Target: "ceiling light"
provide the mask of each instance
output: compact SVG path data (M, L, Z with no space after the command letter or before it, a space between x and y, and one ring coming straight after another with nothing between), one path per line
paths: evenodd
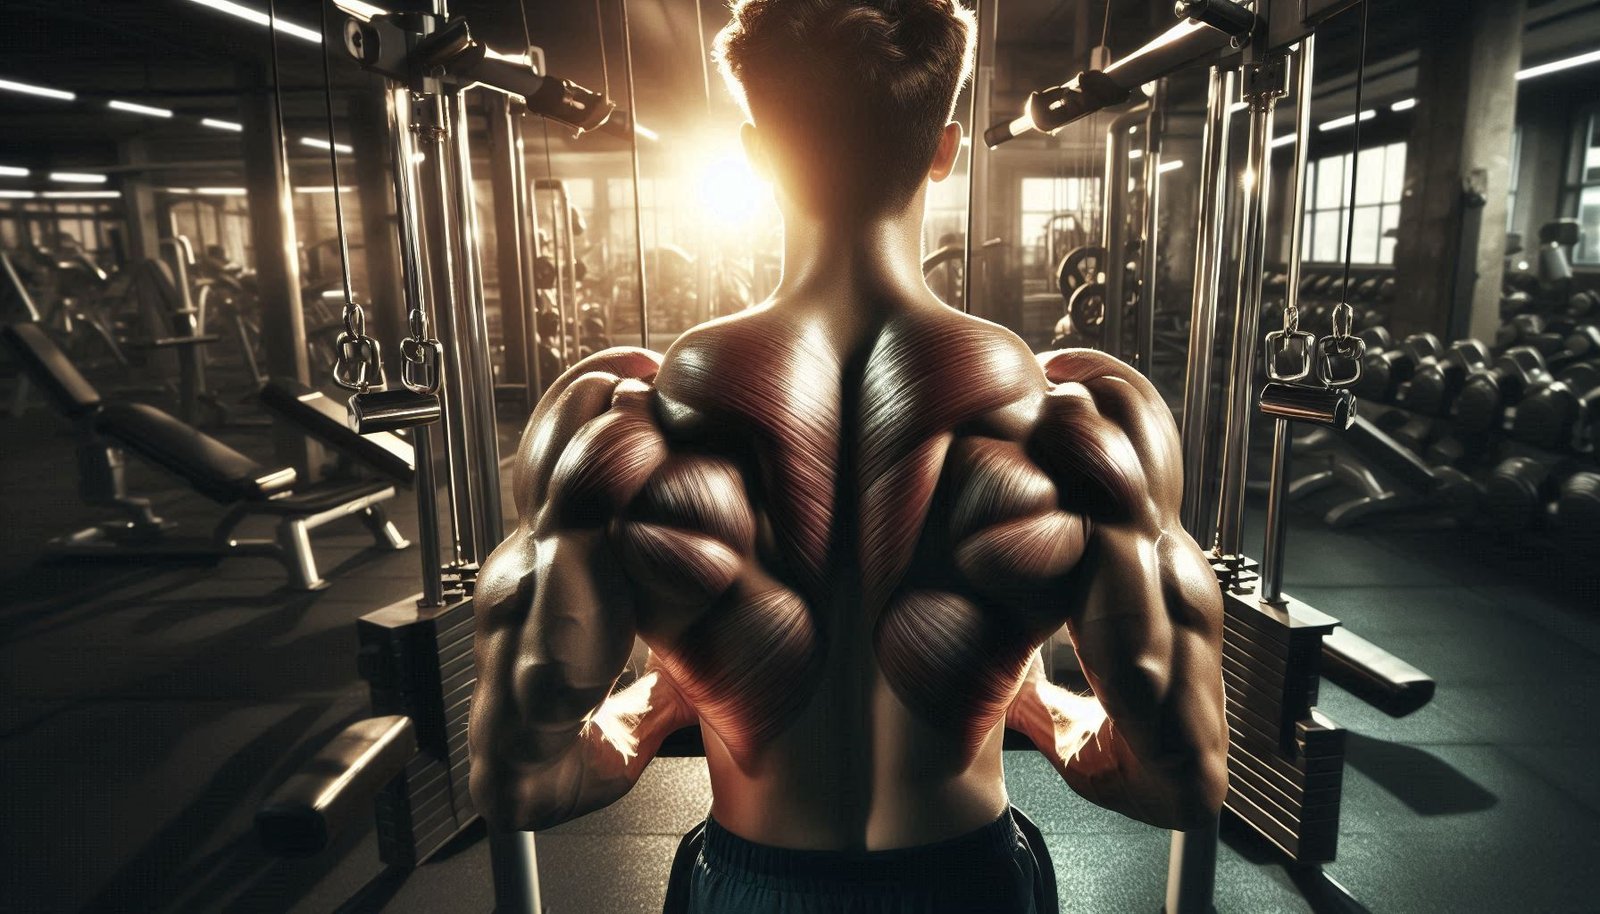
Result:
M1273 139L1271 143L1271 148L1277 148L1294 143L1298 137L1298 133L1291 133L1285 135L1279 136Z
M246 193L246 189L242 187L198 187L192 188L192 192L199 195L224 196L244 196Z
M1128 151L1128 158L1134 160L1142 158L1144 154L1144 150L1139 148L1133 148Z
M328 141L320 139L308 137L304 137L300 139L300 144L324 150L328 150L331 147ZM332 149L341 154L348 154L353 152L353 148L348 145L335 143L331 145Z
M34 199L37 195L34 191L24 190L0 190L0 199Z
M1351 114L1318 125L1318 131L1325 132L1350 126L1356 123L1356 115ZM1374 109L1368 109L1360 112L1360 121L1364 122L1372 119L1377 115Z
M1401 112L1409 110L1416 107L1417 103L1417 99L1413 98L1409 98L1395 102L1390 105L1390 110L1394 112Z
M8 91L67 101L72 101L76 99L75 93L20 82L6 79L0 79L0 90Z
M13 177L26 177L31 173L29 169L22 167L0 165L0 176Z
M173 110L144 105L118 100L110 100L107 104L110 109L162 118L173 118Z
M74 173L70 172L51 172L48 176L50 180L60 183L76 183L99 184L107 183L107 176L102 174Z
M1158 172L1163 174L1183 168L1183 160L1174 160L1161 163L1158 167Z
M341 10L364 21L368 21L377 16L388 15L388 11L376 6L357 0L334 0L334 5Z
M313 43L321 44L322 38L320 31L287 21L281 16L276 17L275 25L267 12L256 9L228 0L190 0L190 2L228 14L260 26L274 24L276 31Z
M330 185L326 186L302 186L294 188L297 193L308 194L326 194L333 193L335 189ZM346 193L351 192L354 188L347 186L341 186L338 191Z
M243 127L241 123L211 118L202 118L200 123L204 126L214 129L238 133L243 131Z
M117 199L121 195L116 191L45 191L40 195L47 199Z
M1593 63L1600 62L1600 49L1571 57L1554 61L1517 71L1515 77L1518 81Z

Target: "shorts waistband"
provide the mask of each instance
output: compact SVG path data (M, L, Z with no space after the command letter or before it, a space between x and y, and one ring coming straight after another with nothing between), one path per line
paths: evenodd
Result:
M890 886L917 883L945 883L963 878L997 858L1010 858L1021 835L1009 808L993 822L968 833L931 844L876 851L848 851L791 849L758 844L731 833L709 816L705 824L704 859L711 870L737 874L767 882L822 883L833 889L861 889L875 885Z

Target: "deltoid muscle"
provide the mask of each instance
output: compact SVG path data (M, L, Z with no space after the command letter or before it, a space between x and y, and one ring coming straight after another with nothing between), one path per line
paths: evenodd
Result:
M918 716L975 747L1003 716L1033 649L1066 619L1069 581L1096 519L1117 517L1145 496L1139 459L1125 429L1151 436L1122 365L1092 352L1063 352L1035 359L1019 343L978 320L910 314L891 321L853 375L821 338L770 313L766 322L728 321L700 328L679 344L667 365L641 350L611 350L581 362L544 399L524 443L516 496L525 516L543 504L565 528L602 530L636 594L638 628L703 720L738 758L793 723L827 672L830 643L854 630L869 633L883 675L900 700ZM842 611L866 615L857 627L842 622ZM840 592L855 594L854 605L840 610Z

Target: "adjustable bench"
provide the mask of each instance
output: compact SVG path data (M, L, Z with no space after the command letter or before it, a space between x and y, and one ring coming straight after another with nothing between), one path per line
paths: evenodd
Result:
M264 466L162 410L142 403L105 401L37 323L27 322L0 327L0 337L14 352L28 376L62 415L79 430L78 459L81 495L87 503L116 509L123 517L55 539L49 551L56 557L215 559L241 555L270 556L285 565L295 588L316 591L328 586L318 572L309 532L337 518L357 514L383 548L400 549L408 544L383 514L381 503L396 495L394 483L382 480L338 480L301 487L295 469ZM149 500L127 495L123 452L132 452L179 478L200 494L230 508L207 539L183 541L166 536L171 526L153 513ZM278 518L275 539L238 539L232 533L244 519L258 515Z

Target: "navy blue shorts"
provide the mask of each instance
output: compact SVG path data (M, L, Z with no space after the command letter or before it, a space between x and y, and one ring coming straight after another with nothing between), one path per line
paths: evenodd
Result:
M710 818L687 835L680 846L666 898L665 914L947 914L986 912L997 914L1053 914L1055 906L1054 876L1037 831L1021 814L1009 809L991 824L956 838L918 847L868 852L797 850L757 844L732 834Z

